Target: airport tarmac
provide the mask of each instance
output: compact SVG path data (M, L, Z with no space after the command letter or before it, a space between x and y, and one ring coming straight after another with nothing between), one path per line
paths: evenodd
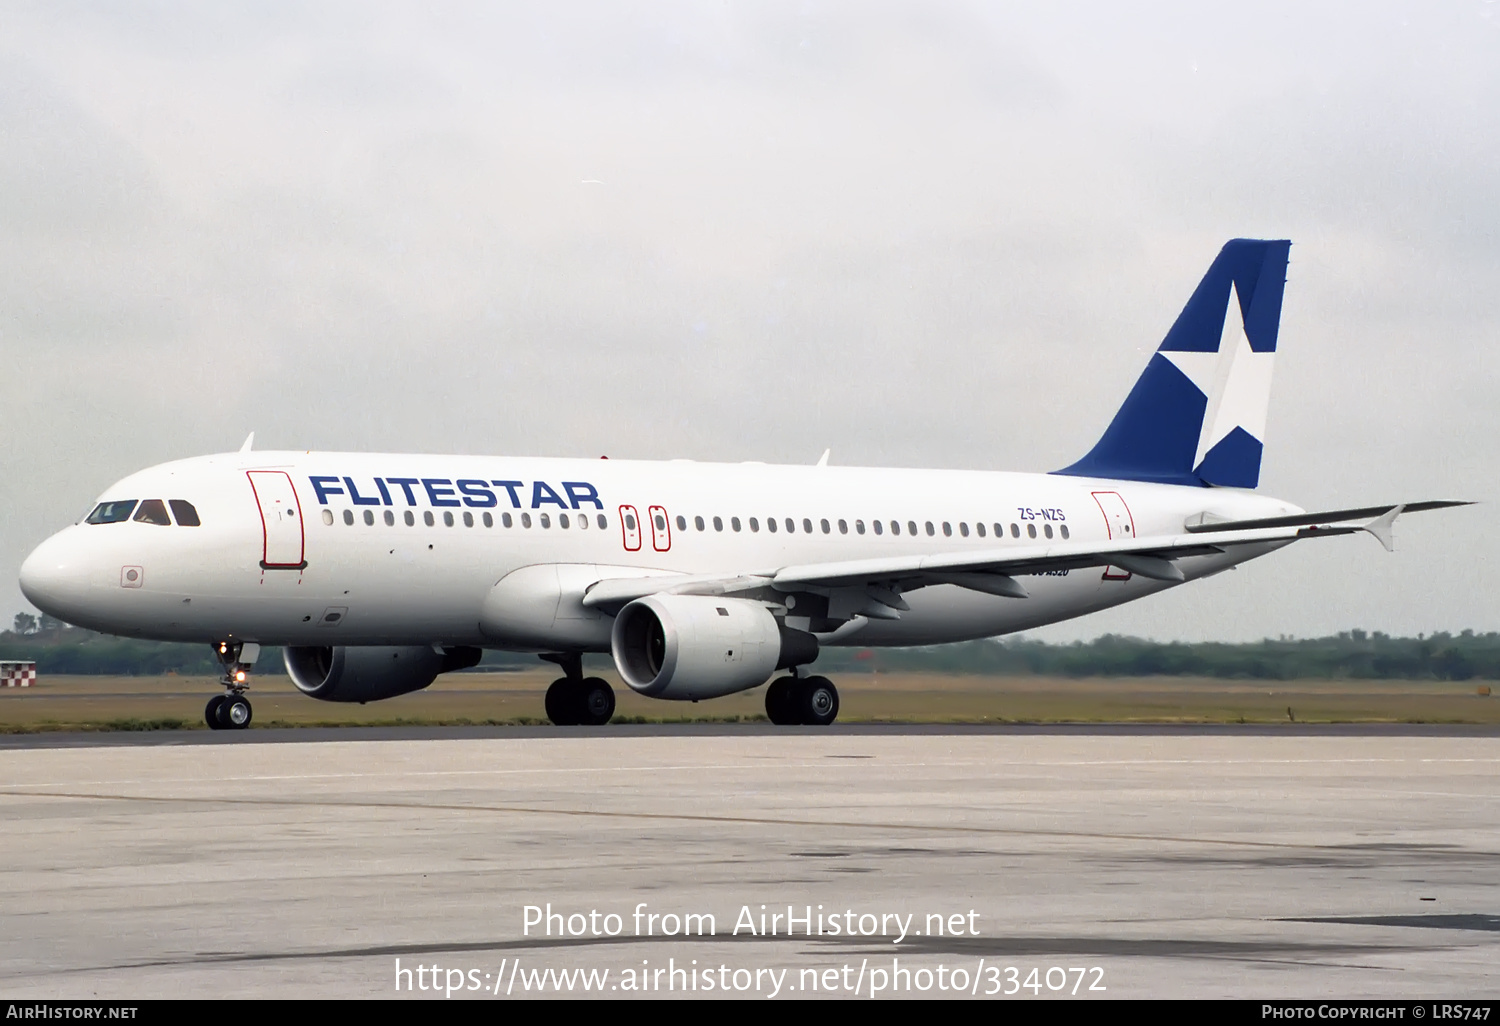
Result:
M1493 732L1413 728L1380 730L1086 729L779 731L735 727L571 733L520 729L330 740L299 730L296 739L194 733L99 745L73 734L0 750L0 993L9 998L378 997L439 982L491 1000L553 992L559 971L587 970L606 996L679 994L784 997L839 995L960 996L971 996L1078 997L1495 997L1500 990L1500 739ZM551 938L524 929L527 905L559 913ZM705 936L661 936L693 914Z

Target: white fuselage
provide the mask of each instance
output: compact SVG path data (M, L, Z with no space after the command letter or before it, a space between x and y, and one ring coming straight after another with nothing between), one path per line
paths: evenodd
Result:
M22 568L22 589L39 608L70 623L116 634L173 641L215 642L228 639L282 645L460 645L523 650L608 649L608 632L575 620L609 617L542 592L502 592L485 607L498 584L519 569L557 565L563 584L644 573L771 573L781 567L917 553L944 553L1070 540L1082 541L1176 533L1197 513L1237 520L1301 512L1292 504L1244 491L1032 474L812 466L303 452L241 452L170 462L127 477L100 496L105 500L187 500L202 520L198 527L127 521L70 526L40 545ZM1161 591L1171 584L1093 568L1024 577L1028 598L999 597L944 584L912 590L900 619L870 621L833 644L914 645L988 637L1074 617ZM1180 561L1187 580L1202 578L1285 543L1269 543ZM540 607L496 611L496 601ZM511 612L526 630L505 627Z

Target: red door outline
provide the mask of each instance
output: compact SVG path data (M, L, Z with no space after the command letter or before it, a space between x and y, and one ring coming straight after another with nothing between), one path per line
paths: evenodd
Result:
M1132 514L1120 493L1111 491L1091 492L1105 520L1107 532L1111 540L1134 540L1136 534ZM1101 579L1123 581L1131 579L1130 573L1113 566L1106 566ZM1117 533L1115 528L1117 517L1121 530ZM1118 507L1112 511L1110 507Z
M619 509L624 549L631 552L639 551L642 545L640 519L635 507L628 505L621 505ZM632 521L635 525L634 530L627 525Z
M665 552L670 550L671 544L671 535L670 520L664 507L655 505L649 507L652 530L653 548L659 552Z
M246 471L262 522L263 535L262 569L305 569L305 528L300 501L289 475L282 471ZM279 548L290 544L292 525L289 521L295 521L296 535L296 560L270 561L272 538L274 529ZM261 478L261 486L257 487L257 478Z

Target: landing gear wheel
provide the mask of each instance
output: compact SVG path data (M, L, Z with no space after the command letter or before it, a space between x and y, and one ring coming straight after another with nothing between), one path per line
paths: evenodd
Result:
M252 709L249 700L242 695L234 695L224 697L218 711L221 726L225 729L245 729L249 727L252 717Z
M835 721L839 708L839 696L833 683L825 677L815 676L796 681L793 704L799 722L807 725L826 726Z
M794 708L794 692L799 682L794 677L786 676L775 680L768 686L765 696L765 706L768 718L774 725L794 725L801 722Z
M546 714L553 724L560 726L571 726L580 724L582 710L578 695L579 687L567 678L559 678L549 688L545 697L545 706ZM613 704L611 692L611 714Z
M214 730L222 729L219 718L220 708L226 699L225 695L216 695L209 700L205 709L205 720L209 729Z
M577 715L575 722L591 726L603 725L609 723L615 709L615 697L612 687L602 678L586 678L573 686L574 700L574 710Z

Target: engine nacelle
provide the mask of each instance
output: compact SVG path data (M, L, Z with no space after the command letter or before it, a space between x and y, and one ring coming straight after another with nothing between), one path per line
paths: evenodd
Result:
M295 686L306 695L324 701L361 703L389 698L427 688L440 673L477 665L482 657L482 649L461 647L438 651L430 646L394 647L342 647L287 647L283 649L285 667Z
M628 603L616 617L610 641L615 664L626 684L639 693L660 699L691 700L717 697L752 688L765 682L776 670L813 661L817 654L817 641L811 634L782 627L763 604L751 600L679 595L652 595Z

